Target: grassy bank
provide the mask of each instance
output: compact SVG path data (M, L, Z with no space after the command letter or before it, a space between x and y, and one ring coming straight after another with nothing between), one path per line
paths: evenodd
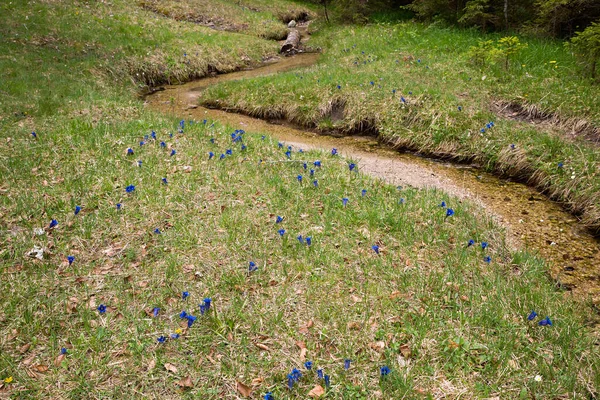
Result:
M315 127L325 131L355 132L365 130L377 130L382 140L398 147L436 156L481 164L487 170L525 180L562 202L594 230L600 229L600 179L598 175L598 147L591 142L598 139L600 96L596 86L578 76L574 59L557 43L528 40L528 47L510 61L509 69L505 70L502 63L479 67L470 61L469 48L486 38L475 32L429 27L407 23L395 25L376 25L364 27L334 27L317 33L310 42L327 50L319 64L308 70L237 83L232 82L214 87L204 93L203 102L212 106L234 110L265 118L286 118L301 125Z
M148 69L157 53L175 55L195 44L200 50L195 62L174 63L172 71L183 71L181 77L199 75L218 53L235 66L241 51L258 59L272 51L271 42L162 18L122 1L90 8L81 3L54 3L2 4L0 53L7 84L1 88L0 217L0 398L236 398L252 390L256 399L271 391L276 399L305 398L316 385L327 386L316 370L329 376L326 398L387 398L488 397L527 398L588 397L597 395L600 365L596 338L589 331L589 309L568 300L549 283L542 260L506 249L503 232L469 203L462 204L440 192L391 187L349 170L350 161L330 154L291 151L258 132L241 134L214 121L185 121L148 112L134 94L146 82L126 67L135 60ZM288 389L287 375L296 367L304 375ZM532 308L540 314L532 321L526 320ZM548 315L554 326L538 325ZM180 318L182 310L198 319ZM391 373L381 377L381 367L388 367ZM200 312L208 297L212 307ZM313 361L311 372L303 363Z

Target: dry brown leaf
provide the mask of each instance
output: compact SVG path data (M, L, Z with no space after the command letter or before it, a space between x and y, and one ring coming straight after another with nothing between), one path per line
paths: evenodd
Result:
M35 353L32 353L25 359L21 362L26 366L30 366L34 359L35 359L36 355Z
M64 359L65 359L65 354L61 354L57 356L54 362L54 365L57 367L59 367Z
M302 348L300 352L300 359L303 363L306 359L307 350L306 348Z
M376 351L377 352L382 352L385 348L385 342L383 341L378 341L369 344L370 348Z
M177 373L178 371L177 367L174 365L170 363L166 363L165 362L164 367L167 371L169 371L173 373Z
M262 377L257 377L259 378L254 378L251 383L252 386L259 386L264 380L264 378Z
M46 365L39 364L34 366L31 368L37 372L43 373L48 371L49 367Z
M296 341L295 343L298 348L301 349L305 349L306 347L306 345L304 341Z
M401 292L399 291L395 291L391 293L390 298L391 300L395 299L401 295Z
M156 365L156 361L155 359L151 359L148 364L146 370L149 371L153 370L154 369Z
M355 295L351 295L351 298L354 303L357 303L362 302L362 298L359 297Z
M410 348L408 344L404 344L400 346L400 351L402 355L406 358L410 358L411 354L411 352Z
M347 328L350 330L360 330L361 328L361 324L360 322L352 321L347 324Z
M308 394L310 397L317 398L323 396L325 393L325 391L323 387L319 385L316 385L313 389L312 388Z
M270 351L269 347L261 343L254 343L256 347L257 347L261 349L266 351Z
M19 348L19 352L22 354L28 351L31 346L31 343L27 343L25 344Z
M252 392L252 388L239 381L237 381L237 390L243 397L247 397L251 396Z
M190 376L186 376L188 377L183 378L175 383L177 385L183 388L191 388L194 386L193 384Z

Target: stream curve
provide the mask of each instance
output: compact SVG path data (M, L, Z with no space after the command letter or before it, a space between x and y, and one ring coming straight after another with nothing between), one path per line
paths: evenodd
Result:
M457 197L480 205L485 212L506 228L511 245L539 253L547 261L550 274L559 286L580 299L590 299L595 304L600 304L600 240L594 237L570 214L565 211L557 204L535 190L523 184L501 179L470 166L438 161L407 153L400 153L379 143L376 138L356 136L337 138L299 129L281 121L266 121L220 110L210 109L198 105L198 99L203 89L221 82L269 75L312 65L317 62L319 54L314 53L303 53L253 69L209 77L179 85L172 85L148 95L145 100L148 107L161 112L198 120L207 119L218 120L238 129L266 133L296 148L330 150L335 147L343 155L358 161L361 172L395 185L408 185L420 188L437 188Z

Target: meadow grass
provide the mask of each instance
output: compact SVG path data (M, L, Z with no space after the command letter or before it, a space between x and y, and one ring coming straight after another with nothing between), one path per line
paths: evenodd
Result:
M600 227L600 181L598 173L598 146L587 139L573 134L579 127L596 141L600 124L600 91L584 78L579 78L574 58L559 43L522 38L529 46L510 62L510 69L505 71L501 64L490 64L482 68L471 63L468 50L480 40L495 39L476 32L420 25L407 23L324 28L315 34L310 43L326 50L318 64L311 68L270 77L220 84L205 91L201 100L206 105L237 111L264 118L288 119L295 123L325 131L336 131L349 134L364 131L378 133L381 140L399 148L481 165L484 169L523 180L545 192L582 218L582 222L597 232ZM553 116L553 123L536 120L535 124L509 118L502 110L507 105L518 108L522 114Z
M508 250L503 231L470 203L461 203L442 192L390 187L349 169L350 161L328 153L292 151L256 131L232 140L233 129L213 121L186 121L149 112L134 95L145 82L124 67L133 58L151 66L156 46L165 54L178 54L194 42L206 50L196 65L206 65L219 53L236 66L239 45L258 59L273 47L266 41L159 18L124 1L87 8L84 3L40 3L2 5L2 17L1 66L6 72L2 95L0 163L0 398L237 398L248 384L257 398L271 391L276 399L303 398L316 385L326 386L314 371L320 367L331 379L326 398L560 398L590 398L600 386L598 343L591 331L590 308L568 299L551 285L543 261L524 252ZM294 367L302 370L303 377L288 390L287 377ZM203 73L190 65L176 66L184 77ZM191 327L179 315L183 311L198 317ZM211 297L212 307L202 316L198 305ZM43 260L28 255L35 247L44 249ZM554 326L537 325L548 314ZM532 308L540 314L534 321L526 320ZM390 367L390 375L380 376L382 366ZM302 365L309 360L315 364L310 372ZM250 260L259 268L250 273ZM353 360L345 371L344 359Z

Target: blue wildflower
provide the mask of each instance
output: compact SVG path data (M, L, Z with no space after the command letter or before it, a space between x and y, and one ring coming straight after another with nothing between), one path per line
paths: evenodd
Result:
M392 92L394 95L396 93L396 89L393 89Z
M58 221L54 219L53 218L49 224L49 229L55 228L58 225Z
M559 162L558 164L558 168L563 168L564 165L563 162Z
M121 203L117 203L116 205L116 209L119 210L121 209L122 205Z
M276 220L276 224L281 223L283 221L283 217L279 216L277 216Z
M156 234L161 234L161 232L159 228L155 228L153 232Z
M347 370L350 368L351 360L349 359L345 359L344 362L344 369Z
M285 233L285 229L280 229L279 228L278 233L281 237L283 237Z
M170 155L170 156L174 156L176 154L176 150L174 149L172 149Z
M154 308L152 313L154 318L158 317L160 309L161 308L156 307Z
M163 184L166 184L164 185L168 184L167 178L165 177L164 176L161 180Z
M361 192L362 197L363 197L367 194L367 190L366 189L362 189Z
M132 148L128 148L127 151L127 155L132 155L134 154L134 150Z
M291 158L291 150L290 152L289 150L285 152L286 157L289 159Z
M313 165L316 167L321 167L321 161L319 160L315 160L317 161L314 161Z
M538 315L533 309L529 315L528 315L527 319L530 321L531 321Z
M253 272L258 270L258 267L257 267L255 262L251 261L249 263L249 272Z
M211 151L212 152L207 153L209 154L209 160L213 158L215 154Z
M302 183L302 179L303 179L302 175L298 175L297 178L298 182L301 183Z
M372 81L370 81L370 85L372 85L373 87L374 83L373 81Z
M468 242L467 247L469 247L475 244L475 241L472 239L471 238Z
M314 176L315 170L311 169L310 172L310 176Z
M512 150L513 148L513 151L516 147L515 144L511 144L510 146Z
M203 304L199 304L199 308L201 315L204 315L207 310L205 305Z
M164 148L166 147L166 143L163 141L161 141L160 144L161 147Z
M482 249L486 249L488 247L488 243L486 242L481 242L481 247Z
M222 153L219 158L221 160L225 158L226 157L225 154Z
M350 171L353 171L355 169L356 165L355 163L350 163L348 166Z
M304 365L307 370L311 370L313 365L313 362L309 361L306 361L304 364Z
M379 246L375 245L374 245L371 247L373 251L377 254L379 254Z
M302 235L298 235L297 238L297 240L301 243L303 243L303 239Z
M284 143L278 142L278 148L283 148L284 147L283 144Z
M158 343L162 343L161 344L166 342L167 338L165 336L161 336L157 338Z
M489 263L491 262L491 257L489 256L485 256L484 258L484 262Z
M35 131L32 131L31 134L33 138L37 138L37 135Z
M305 239L307 245L310 246L311 246L312 242L312 237L308 236Z
M486 129L485 128L481 128L480 131L481 133L485 133Z
M143 160L138 160L137 163L138 167L142 167L143 162L141 161Z
M213 145L215 142L215 138L211 138L210 141Z
M344 207L348 205L347 204L349 200L349 199L344 197L343 199L342 197L342 202Z
M61 348L60 354L67 354L68 351L67 348L63 348L65 347Z
M97 308L97 310L100 314L104 314L106 312L107 308L104 304L100 304Z
M151 134L152 139L156 140L157 139L155 131L152 131Z
M204 126L205 125L207 124L207 120L205 118L203 121Z
M227 155L232 155L232 149L227 149L226 152Z
M381 366L383 367L380 367L380 375L383 376L381 377L386 376L391 372L389 367L385 366Z
M207 297L203 299L204 304L208 312L209 308L210 309L212 301L212 299Z
M338 154L338 150L336 148L332 148L331 153L332 155L336 155Z
M264 136L263 134L261 137L261 140L265 140L266 138L265 134Z
M317 369L317 375L319 379L323 379L324 375L323 377L323 370L321 369Z
M337 85L337 89L341 89L341 85Z
M144 141L140 141L139 143L140 147L144 145L146 143Z
M127 193L130 193L135 191L135 186L133 185L129 185L125 188Z
M295 382L294 377L290 374L288 374L287 377L288 389L291 390L293 389L294 383Z
M183 293L182 291L182 300L185 300L188 296L189 298L189 293L188 291L184 291Z
M179 334L175 333L174 333L170 335L171 339L177 339L181 336Z
M244 151L247 149L247 146L244 144L241 145L241 150Z
M75 206L74 215L78 215L81 210L81 207L78 205Z
M446 211L446 217L448 217L454 215L454 213L455 213L453 209L449 208Z
M303 163L303 169L306 170L307 168L307 163Z
M188 315L186 311L185 310L183 311L179 314L179 316L181 319L186 318L187 318Z
M318 187L318 180L314 180L313 183L314 186L317 187Z
M538 325L543 326L552 326L553 324L549 317L547 316L546 318L540 321L539 321Z
M264 400L274 400L274 398L271 392L267 392L264 396Z
M324 379L325 385L326 387L330 387L330 376L328 375L324 375Z
M73 256L68 256L67 258L69 265L72 265L73 261L74 263L75 257Z
M185 318L187 319L187 322L188 328L191 328L193 324L197 319L197 317L188 314Z
M150 139L149 138L149 135L145 135L144 138L146 140Z
M408 95L412 95L412 91L407 92L410 94Z
M446 206L445 200L444 202L443 200L439 206L443 208L446 208L447 204Z
M462 111L462 106L458 106L458 111Z
M404 103L406 103L406 99L402 96L401 97L401 101Z

